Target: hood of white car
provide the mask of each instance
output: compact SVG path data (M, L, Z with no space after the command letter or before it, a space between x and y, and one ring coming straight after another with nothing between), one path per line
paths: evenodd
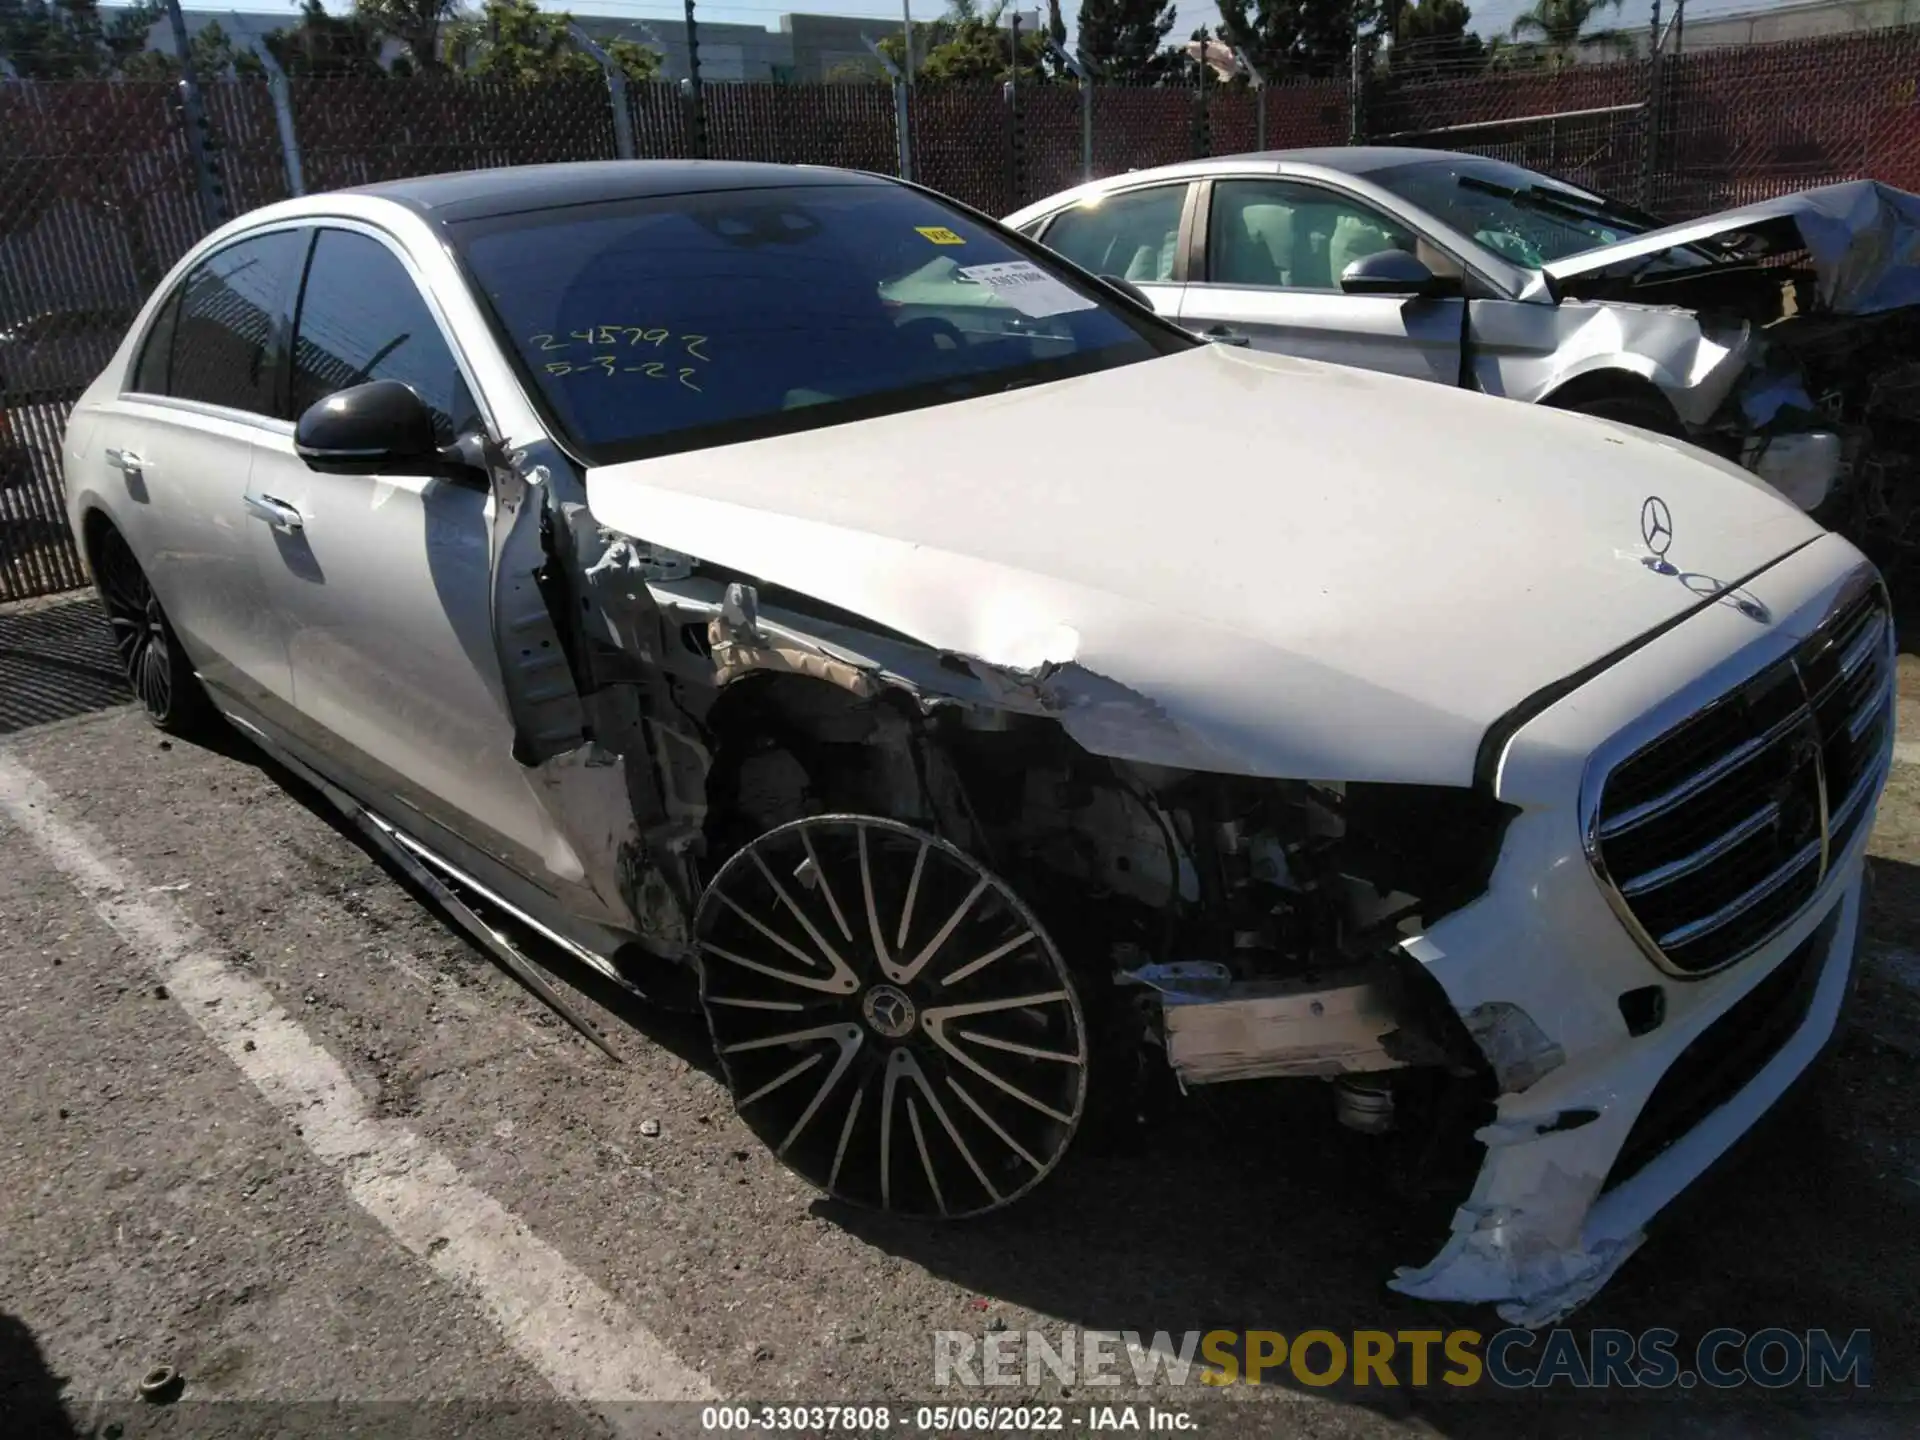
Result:
M1488 726L1530 695L1600 659L1821 533L1820 528L1746 473L1689 447L1604 422L1352 369L1212 345L1075 379L857 423L590 470L588 507L605 526L837 606L1030 687L1084 746L1115 758L1291 778L1468 784ZM1648 567L1641 516L1667 518L1667 574Z
M1776 197L1674 225L1566 257L1543 267L1560 294L1577 297L1593 292L1594 282L1616 277L1658 283L1670 292L1688 273L1647 263L1668 251L1707 243L1736 246L1741 263L1750 264L1768 256L1805 251L1818 282L1815 306L1834 314L1869 314L1920 304L1920 196L1873 181L1850 181Z

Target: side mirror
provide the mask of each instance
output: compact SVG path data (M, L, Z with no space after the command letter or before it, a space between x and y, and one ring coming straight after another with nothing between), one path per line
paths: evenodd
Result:
M1105 283L1147 309L1154 309L1153 304L1149 296L1135 283L1123 277L1109 274L1104 274L1098 277Z
M1349 264L1340 276L1340 288L1347 294L1438 298L1460 294L1458 279L1436 275L1415 255L1404 250L1388 249L1359 258Z
M417 393L402 381L382 380L349 387L317 401L300 416L295 431L295 451L309 468L322 473L352 475L391 474L439 474L449 467L437 439L432 415Z

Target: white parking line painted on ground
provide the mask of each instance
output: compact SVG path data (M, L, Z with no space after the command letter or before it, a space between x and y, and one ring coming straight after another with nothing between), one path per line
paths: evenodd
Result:
M57 797L19 760L0 750L0 808L38 852L82 891L106 923L149 965L187 1015L289 1120L298 1124L307 1149L340 1173L350 1196L406 1248L479 1302L511 1347L542 1374L563 1398L598 1413L619 1431L645 1422L632 1410L612 1408L633 1401L714 1399L717 1392L623 1307L509 1211L465 1180L453 1163L401 1122L379 1118L338 1061L279 1006L264 986L230 966L169 895L153 892L84 825L61 817Z

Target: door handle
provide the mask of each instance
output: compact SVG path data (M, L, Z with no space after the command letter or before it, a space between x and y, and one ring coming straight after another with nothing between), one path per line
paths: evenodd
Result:
M244 497L246 506L253 515L267 521L274 529L288 533L303 529L303 516L297 508L288 503L268 495L248 493Z
M144 461L135 453L126 449L109 448L104 451L104 457L108 466L129 476L141 473Z
M1213 342L1244 347L1250 346L1251 342L1249 337L1223 324L1217 324L1202 332L1204 338Z

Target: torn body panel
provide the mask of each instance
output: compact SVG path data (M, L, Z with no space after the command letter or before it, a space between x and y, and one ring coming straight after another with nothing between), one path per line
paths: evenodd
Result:
M1750 325L1752 338L1736 368L1737 388L1688 386L1643 371L1670 401L1691 437L1748 466L1808 510L1817 509L1863 539L1912 544L1913 482L1920 456L1913 406L1900 382L1920 361L1914 311L1920 306L1920 196L1862 180L1810 190L1677 225L1549 263L1543 273L1561 309L1668 307L1697 317L1703 334ZM1830 502L1848 499L1845 515Z
M1474 377L1479 388L1490 394L1528 402L1543 401L1573 383L1600 376L1633 376L1653 386L1668 400L1680 422L1693 431L1708 426L1753 362L1756 346L1754 327L1742 320L1718 320L1672 306L1567 301L1548 307L1477 301L1471 307Z

